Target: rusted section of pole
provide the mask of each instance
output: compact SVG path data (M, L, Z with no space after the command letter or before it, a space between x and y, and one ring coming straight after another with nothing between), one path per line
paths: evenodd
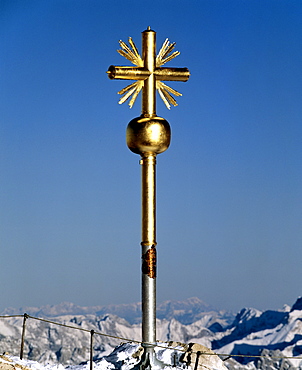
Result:
M157 252L156 251L156 247L153 245L150 249L146 250L148 251L142 255L142 273L147 275L151 278L156 278L156 261L157 257L156 256Z
M21 342L20 357L21 361L23 359L24 345L25 336L26 324L26 320L28 317L29 316L25 313L24 312L23 318L23 322L22 333Z

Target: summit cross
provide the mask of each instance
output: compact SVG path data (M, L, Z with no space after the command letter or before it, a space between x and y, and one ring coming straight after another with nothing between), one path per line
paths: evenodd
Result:
M122 41L119 42L122 49L117 51L136 66L135 67L121 66L110 66L107 72L109 79L133 80L137 81L127 86L117 93L123 96L120 99L119 104L123 103L131 97L129 104L131 109L139 93L142 89L142 117L151 117L156 116L156 89L169 110L171 105L176 106L177 102L171 94L178 96L183 95L161 81L179 81L186 82L190 76L190 71L186 68L177 68L161 67L181 53L177 51L172 52L176 43L170 43L166 38L157 56L156 53L156 33L149 28L142 32L142 58L131 37L129 43L130 47Z
M156 115L156 89L169 110L171 105L177 106L175 98L171 95L180 96L181 94L161 81L179 81L186 82L191 74L187 68L173 68L161 67L181 53L174 51L175 43L170 43L167 38L156 56L156 33L149 28L142 32L142 57L139 53L132 39L129 38L129 46L120 40L121 49L117 51L136 66L110 66L107 72L109 79L133 80L135 81L117 93L123 96L119 100L120 105L129 99L129 106L132 107L138 95L142 90L142 113L140 117L133 118L128 124L126 132L126 140L129 150L141 156L140 162L142 170L142 180L141 184L142 202L142 239L141 243L142 251L142 345L144 349L140 362L135 369L142 370L163 369L166 365L157 359L155 349L157 341L156 336L156 269L157 265L156 238L156 156L168 149L171 139L171 131L169 123L163 118Z

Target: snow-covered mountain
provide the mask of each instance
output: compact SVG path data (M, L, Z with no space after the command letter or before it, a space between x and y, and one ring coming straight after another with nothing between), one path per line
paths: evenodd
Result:
M275 357L280 357L280 355L287 357L300 357L300 360L292 360L294 370L299 368L299 362L301 361L302 347L302 297L300 297L291 308L287 306L283 310L277 311L267 311L263 312L253 309L243 309L239 312L231 326L216 334L216 338L211 343L211 348L218 353L229 353L233 355L239 354L254 355L258 356L269 351L275 351ZM246 357L240 360L241 364L246 364L250 359Z
M244 308L234 317L230 313L214 310L195 298L184 302L174 302L166 303L159 307L160 317L157 321L157 338L161 341L177 341L183 343L197 343L212 349L217 353L224 354L220 357L225 359L227 354L234 355L255 355L264 357L233 357L225 361L225 365L230 369L265 369L269 370L284 369L302 369L302 297L298 299L292 307L287 306L280 310L263 312L252 308ZM98 308L96 313L77 314L49 315L50 312L60 313L58 306L49 306L48 312L44 307L38 311L27 310L30 315L38 317L37 312L45 312L54 321L89 330L88 332L65 328L44 322L31 319L27 319L26 337L24 357L44 362L71 364L78 364L88 360L89 356L90 330L118 337L119 339L94 334L94 359L99 360L105 355L109 354L114 348L126 339L139 341L141 337L141 323L130 323L125 319L111 313L106 315ZM1 350L17 356L20 350L20 342L22 326L22 318L6 318L0 320L0 346ZM134 304L132 309L126 308L127 315L131 312L133 322L137 321L135 317L138 304ZM63 304L60 309L65 313L69 310L78 310L77 306ZM9 310L5 310L5 314L16 314L20 312ZM301 357L298 359L285 359L281 357ZM204 311L197 311L199 306ZM192 322L193 318L198 319Z

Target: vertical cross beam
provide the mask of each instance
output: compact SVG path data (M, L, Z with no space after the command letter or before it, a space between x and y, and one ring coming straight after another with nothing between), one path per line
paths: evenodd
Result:
M142 49L143 51L142 56L145 69L149 72L149 76L144 82L142 94L142 115L146 117L151 117L156 115L156 78L154 72L156 68L156 32L149 30L142 33Z

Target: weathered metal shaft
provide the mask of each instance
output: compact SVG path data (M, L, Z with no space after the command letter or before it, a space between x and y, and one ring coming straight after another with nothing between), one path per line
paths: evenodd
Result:
M142 167L142 243L141 241L142 249L142 338L143 342L155 344L156 340L156 154L152 153L148 154L142 155L141 163Z

